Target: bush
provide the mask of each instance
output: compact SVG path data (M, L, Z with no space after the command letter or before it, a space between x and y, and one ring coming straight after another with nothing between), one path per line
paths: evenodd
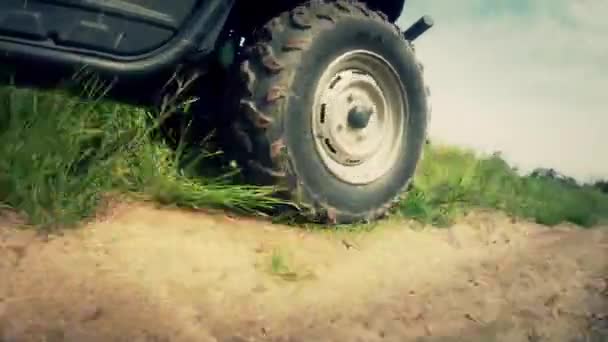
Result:
M608 194L608 181L597 181L592 185L600 191L604 193Z
M399 207L401 213L427 223L443 226L449 225L458 216L473 208L490 208L502 210L512 215L533 220L541 224L554 225L564 222L568 222L588 227L608 218L608 196L590 186L580 186L570 178L558 176L552 173L546 174L537 171L528 176L522 177L497 154L490 156L478 156L472 152L455 148L436 146L427 148L424 159L418 170L413 189Z

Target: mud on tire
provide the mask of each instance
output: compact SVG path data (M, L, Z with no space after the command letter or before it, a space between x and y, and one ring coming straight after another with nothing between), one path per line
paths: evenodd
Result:
M426 138L427 110L426 90L422 76L422 70L409 43L405 40L397 27L386 20L385 16L356 1L341 1L333 2L313 1L277 16L254 33L252 41L247 42L235 73L236 77L230 88L230 96L238 106L233 117L225 116L230 123L230 135L225 147L242 168L246 179L255 184L280 186L309 219L333 223L349 223L374 220L383 216L404 191L413 176ZM391 154L392 166L385 168L380 157L365 167L359 167L360 176L364 178L361 170L384 167L385 172L365 182L350 181L348 165L337 166L332 171L332 163L316 139L324 139L318 131L329 132L319 121L339 110L319 115L319 100L318 89L325 71L338 57L359 51L370 57L369 61L358 61L361 68L376 63L384 78L399 80L397 86L382 90L382 83L377 88L392 96L379 104L384 114L371 114L388 122L388 108L398 114L391 122L397 120L401 135L394 133L397 139L390 143L382 142L373 146L394 146L397 152ZM377 91L368 77L366 81L372 98ZM380 130L369 137L370 141L385 134ZM402 101L393 105L385 105L396 98L397 93ZM380 128L379 119L368 119L366 130L372 121ZM341 160L351 162L347 152ZM355 151L360 149L346 146L346 150ZM355 69L352 73L353 81L358 73ZM348 132L357 131L349 125ZM332 146L327 143L331 157ZM382 61L388 68L381 69ZM335 133L338 142L341 133ZM312 135L317 126L317 135Z

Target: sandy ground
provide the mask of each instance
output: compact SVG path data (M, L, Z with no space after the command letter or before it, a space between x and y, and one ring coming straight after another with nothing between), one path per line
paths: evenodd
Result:
M412 223L401 221L384 222L371 232L306 231L248 219L232 219L225 216L157 209L144 205L126 205L116 209L111 216L77 230L46 238L16 228L7 220L0 224L0 341L193 341L241 342L250 341L305 342L412 341L447 342L460 341L559 342L608 341L608 229L586 230L564 226L551 229L523 222L515 222L496 213L477 213L464 219L452 229L412 229Z

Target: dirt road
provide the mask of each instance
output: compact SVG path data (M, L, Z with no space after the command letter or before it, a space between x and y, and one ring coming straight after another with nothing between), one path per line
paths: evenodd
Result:
M608 229L583 230L571 227L548 228L511 220L496 213L479 213L465 218L452 229L410 230L411 223L395 221L383 223L372 232L311 232L258 221L159 209L143 205L125 205L103 220L49 239L36 236L30 231L17 231L6 221L0 224L0 341L170 341L233 342L256 341L306 342L411 341L478 341L541 342L608 341Z

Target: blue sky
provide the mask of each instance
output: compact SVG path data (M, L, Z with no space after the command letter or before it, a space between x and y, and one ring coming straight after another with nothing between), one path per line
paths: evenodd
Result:
M535 167L551 167L582 180L608 176L608 121L608 19L608 0L458 0L407 0L404 13L398 23L404 29L422 15L429 14L435 19L435 26L415 43L420 60L425 64L425 74L432 93L431 100L433 111L430 133L433 140L472 148L484 152L501 151L510 162L527 171Z

